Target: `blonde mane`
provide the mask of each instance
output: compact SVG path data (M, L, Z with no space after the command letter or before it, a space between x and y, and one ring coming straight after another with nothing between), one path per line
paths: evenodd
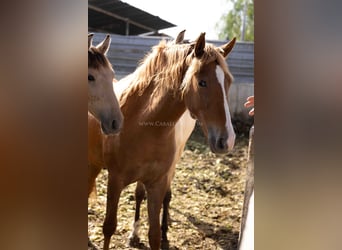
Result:
M182 96L189 88L192 77L198 72L200 71L201 67L211 62L216 61L222 68L224 72L232 78L225 59L222 55L222 49L211 44L206 44L203 55L198 59L193 54L194 43L188 44L175 44L172 42L167 42L163 40L157 45L153 47L150 53L146 55L139 65L135 72L130 75L131 79L131 83L127 89L125 89L120 98L121 105L124 105L128 97L136 93L141 96L148 87L152 85L155 87L151 96L161 96L165 93L171 91L174 95L177 91L181 91Z

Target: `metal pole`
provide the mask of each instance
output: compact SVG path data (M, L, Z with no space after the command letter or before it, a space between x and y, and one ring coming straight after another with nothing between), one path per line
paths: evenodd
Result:
M128 35L129 37L129 21L126 21L126 33L125 31L127 37Z
M246 24L247 14L246 16L247 8L247 1L249 0L244 0L243 16L242 25L241 40L241 41L245 41L245 34Z

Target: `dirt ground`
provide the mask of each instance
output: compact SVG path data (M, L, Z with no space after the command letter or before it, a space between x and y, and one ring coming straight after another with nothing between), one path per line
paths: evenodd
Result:
M170 222L168 236L170 250L183 250L202 249L206 250L217 249L234 250L237 245L244 190L247 152L248 138L242 135L237 137L234 150L227 155L219 156L211 153L203 136L197 129L192 135L187 144L181 159L176 168L176 174L172 186L172 199L170 205ZM122 192L119 205L117 229L111 240L111 249L149 249L147 232L148 228L146 200L142 203L141 219L142 223L140 232L140 236L143 247L139 248L131 248L127 246L127 240L131 230L134 218L134 210L135 206L134 197L135 184L131 184ZM88 234L91 241L101 248L103 241L102 228L105 212L107 171L103 170L97 180L97 199L91 201L88 207Z

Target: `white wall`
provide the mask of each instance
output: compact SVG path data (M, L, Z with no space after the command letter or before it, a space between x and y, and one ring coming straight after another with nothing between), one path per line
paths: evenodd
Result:
M254 95L254 84L248 83L241 83L235 84L233 83L230 88L229 93L229 102L230 110L232 118L236 118L237 115L241 119L246 119L246 121L249 117L248 113L250 109L245 108L244 105L248 96Z

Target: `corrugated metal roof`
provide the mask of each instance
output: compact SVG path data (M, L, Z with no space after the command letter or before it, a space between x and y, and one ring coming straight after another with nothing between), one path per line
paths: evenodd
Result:
M157 32L159 30L177 26L156 16L152 15L144 11L119 0L88 0L88 27L89 31L97 31L106 32L123 35L137 35L149 32Z

